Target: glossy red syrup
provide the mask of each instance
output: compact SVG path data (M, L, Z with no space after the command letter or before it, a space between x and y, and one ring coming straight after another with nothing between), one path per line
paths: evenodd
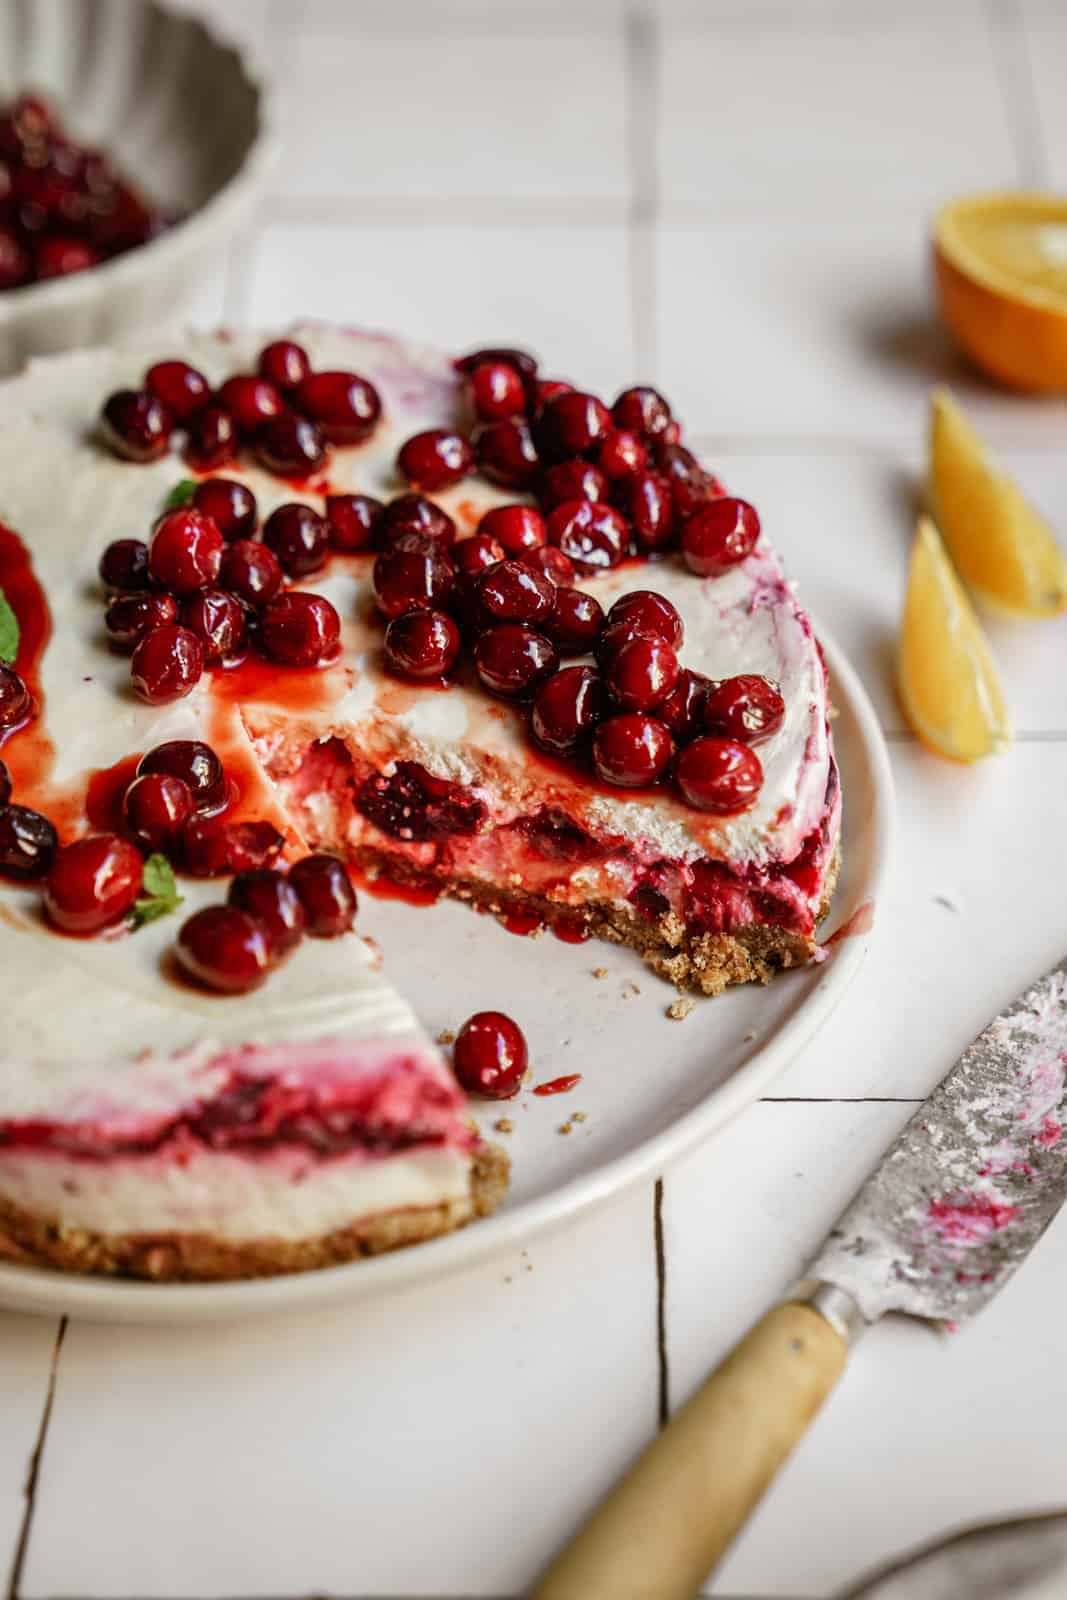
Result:
M581 944L587 942L591 936L588 924L578 917L572 918L557 918L551 925L551 931L559 941L571 944Z
M18 803L47 811L43 802L56 753L44 725L44 697L40 679L41 662L53 628L45 594L35 575L29 551L14 531L0 522L0 586L19 623L20 637L15 668L33 697L36 711L32 719L0 732L0 745L13 781L13 793Z
M848 938L862 936L872 931L874 924L874 902L869 900L862 903L845 923L839 928L825 941L825 945L834 945Z
M549 1096L569 1092L582 1081L582 1075L579 1073L562 1076L538 1085L533 1089L533 1093L538 1096Z
M405 903L414 906L426 906L434 904L442 897L443 887L428 883L415 884L396 880L383 874L373 877L349 862L348 867L349 876L355 886L377 898Z
M217 701L237 705L251 703L269 703L293 712L318 712L334 704L344 692L347 681L343 669L327 666L321 670L285 667L250 654L231 668L214 673L211 680L211 696Z
M138 753L122 759L111 767L95 770L89 774L84 803L84 810L93 832L125 832L122 802L126 791L133 780L140 757Z
M543 920L538 913L516 912L507 915L499 919L506 931L518 936L529 936L544 926Z

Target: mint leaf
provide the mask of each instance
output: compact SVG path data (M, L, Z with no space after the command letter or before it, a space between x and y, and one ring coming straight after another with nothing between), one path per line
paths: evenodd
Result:
M0 662L13 666L17 656L20 636L19 622L1 589L0 592Z
M169 511L181 508L189 503L198 485L198 481L190 478L186 478L179 481L168 494L164 502L164 510Z
M173 870L167 858L156 852L146 859L143 872L142 885L144 893L135 903L129 919L132 927L136 929L173 912L184 902L178 892Z

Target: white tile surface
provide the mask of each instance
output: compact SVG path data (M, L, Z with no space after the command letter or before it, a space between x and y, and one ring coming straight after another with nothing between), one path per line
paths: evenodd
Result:
M0 1582L6 1595L26 1510L26 1492L28 1476L47 1393L58 1324L49 1318L33 1319L0 1312L0 1498Z
M1058 86L1059 67L1067 47L1067 18L1055 0L1020 0L1026 65L1031 79L1037 129L1043 160L1042 180L1044 185L1061 191L1067 183L1067 110Z

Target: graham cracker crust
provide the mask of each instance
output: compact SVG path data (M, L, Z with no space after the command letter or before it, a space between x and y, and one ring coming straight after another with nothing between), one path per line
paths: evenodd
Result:
M494 1211L506 1193L510 1163L501 1147L483 1143L473 1156L470 1197L422 1209L400 1210L364 1220L318 1238L293 1241L266 1238L235 1243L200 1234L100 1235L39 1217L0 1198L0 1258L20 1264L51 1267L70 1272L172 1282L239 1280L301 1272L340 1264L423 1242L459 1228Z

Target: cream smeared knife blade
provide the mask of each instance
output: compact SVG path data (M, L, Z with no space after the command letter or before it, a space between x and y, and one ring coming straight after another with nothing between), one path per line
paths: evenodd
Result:
M1067 958L984 1029L905 1128L835 1226L810 1270L811 1277L848 1293L867 1323L892 1310L939 1321L956 1321L982 1308L1003 1286L1047 1228L1067 1197Z

